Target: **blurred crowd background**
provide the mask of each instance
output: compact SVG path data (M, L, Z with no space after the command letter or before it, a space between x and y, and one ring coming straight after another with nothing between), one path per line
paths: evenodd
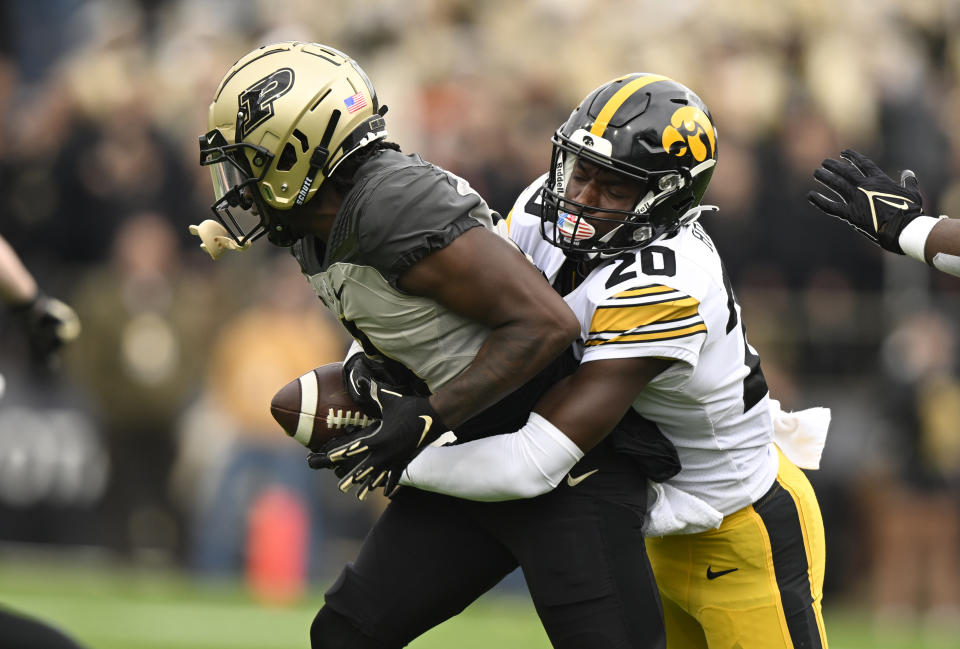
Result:
M702 221L724 256L773 394L788 410L820 405L833 408L833 424L821 471L809 473L820 497L828 538L827 604L846 600L871 607L881 619L960 619L960 369L957 352L960 281L879 251L846 226L815 212L803 199L819 161L851 146L875 157L891 174L909 166L920 178L928 213L960 216L960 8L958 0L671 0L368 0L352 2L294 0L1 0L0 5L0 229L48 292L74 305L85 328L56 373L30 365L21 335L8 319L0 320L0 366L8 390L0 405L0 547L95 548L125 561L168 564L202 576L244 576L284 590L282 575L306 575L312 583L326 583L349 555L384 501L361 504L335 490L332 477L308 471L304 449L283 434L268 415L268 400L282 384L315 366L340 359L347 340L312 293L289 255L264 243L212 263L186 228L210 216L209 172L199 167L197 143L217 81L237 58L255 46L278 40L314 40L342 49L360 61L387 105L391 139L466 178L497 209L506 214L519 190L547 169L551 133L591 88L631 70L665 74L693 88L709 105L719 132L719 164L705 202L721 207Z

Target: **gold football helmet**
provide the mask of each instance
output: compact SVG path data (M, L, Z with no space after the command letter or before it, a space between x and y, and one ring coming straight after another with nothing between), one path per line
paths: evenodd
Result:
M380 107L373 85L358 64L344 53L325 45L299 42L283 42L263 46L238 59L221 81L209 110L208 132L200 137L200 165L210 166L216 200L210 208L240 247L265 234L272 244L290 246L305 233L295 231L284 219L285 211L308 202L341 162L359 149L388 135L383 117L387 107Z

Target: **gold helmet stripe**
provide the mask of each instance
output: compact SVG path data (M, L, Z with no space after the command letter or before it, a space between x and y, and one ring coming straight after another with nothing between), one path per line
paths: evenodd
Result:
M661 75L645 75L637 78L625 85L610 98L600 112L590 131L591 134L602 137L610 121L615 113L627 100L631 96L638 90L649 84L659 81L672 81L669 78Z

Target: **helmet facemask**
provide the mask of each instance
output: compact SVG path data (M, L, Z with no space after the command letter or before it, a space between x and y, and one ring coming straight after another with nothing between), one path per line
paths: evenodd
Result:
M697 218L705 208L699 205L711 177L717 159L716 132L704 103L685 86L660 75L632 73L608 82L589 93L554 134L551 168L542 190L541 233L545 240L571 254L608 257L647 246ZM584 174L578 182L572 174ZM583 199L600 205L584 205Z
M578 131L570 139L557 132L553 138L553 152L550 172L544 184L541 214L541 234L549 242L570 254L607 257L645 246L680 226L668 217L674 210L658 209L664 205L673 205L683 198L683 189L690 186L690 175L684 170L649 171L615 161L606 154L603 140ZM627 208L617 209L581 203L566 195L573 176L579 165L597 170L619 186L633 196Z
M258 185L265 175L274 155L265 149L246 143L228 144L221 132L215 129L200 138L200 165L210 167L215 197L211 210L233 239L242 247L267 233L272 210L262 199ZM259 174L253 174L247 152L260 166Z

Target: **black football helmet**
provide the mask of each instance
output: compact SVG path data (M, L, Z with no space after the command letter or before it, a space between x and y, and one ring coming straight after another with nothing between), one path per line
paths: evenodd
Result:
M717 135L707 107L696 94L682 84L662 76L645 73L632 73L606 83L590 93L552 136L553 150L550 171L542 189L541 234L547 241L569 253L610 256L619 252L643 247L696 219L704 208L700 204L717 161ZM576 162L582 159L641 188L636 204L629 210L617 210L582 204L564 196ZM595 227L598 222L612 222L618 224L612 229Z

